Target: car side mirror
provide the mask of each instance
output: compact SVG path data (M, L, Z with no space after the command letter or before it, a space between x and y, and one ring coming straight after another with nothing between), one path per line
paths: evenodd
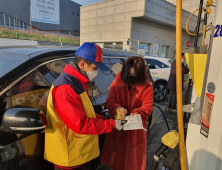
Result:
M43 112L39 110L34 108L24 107L14 107L5 111L3 115L1 128L7 131L19 134L30 134L39 133L43 131L47 126L47 124L45 116Z

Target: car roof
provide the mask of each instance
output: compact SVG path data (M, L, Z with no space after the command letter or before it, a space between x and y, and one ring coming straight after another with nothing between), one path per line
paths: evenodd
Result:
M0 47L0 53L7 53L19 55L24 55L30 58L37 56L35 55L33 54L44 52L58 50L68 50L72 49L76 51L79 48L75 47L68 47L52 46L12 46L8 47Z
M67 50L73 50L74 52L78 50L78 47L70 47L52 46L7 46L9 47L5 46L7 47L0 47L0 54L3 53L7 53L19 55L24 55L30 58L36 57L37 55L35 54L40 53L46 52L44 53L46 53L50 51ZM112 49L102 48L103 50L104 56L119 56L126 57L133 56L137 56L137 54L129 51L125 51Z
M161 60L167 60L167 61L172 59L156 56L144 56L144 58L158 59Z
M9 78L18 76L17 74L22 72L23 71L36 66L38 64L42 62L49 61L47 60L58 58L64 58L64 56L68 57L69 56L71 57L75 55L75 53L78 49L78 47L70 47L48 46L12 46L10 47L0 47L0 62L6 60L7 60L8 64L8 65L4 67L10 67L2 73L2 76L0 73L0 88L3 84L7 84ZM103 49L104 56L127 58L126 57L137 55L135 53L118 50L107 49ZM15 63L14 61L18 62L17 63L13 65L9 63Z

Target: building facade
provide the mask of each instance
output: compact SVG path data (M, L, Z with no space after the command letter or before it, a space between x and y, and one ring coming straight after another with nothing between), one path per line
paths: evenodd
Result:
M60 11L60 24L52 24L32 21L32 25L33 29L37 29L37 30L50 32L62 34L67 34L75 36L79 36L80 26L80 5L70 0L61 0L59 1ZM4 27L13 28L23 29L25 30L30 28L30 0L0 0L0 26Z
M175 51L176 39L175 28L176 10L175 5L164 0L107 0L105 1L86 6L82 6L80 9L81 14L80 17L80 44L87 42L95 42L102 47L107 48L119 49L127 51L139 52L139 54L165 57L174 59L175 55ZM182 23L183 29L183 42L182 40L183 49L188 48L193 40L192 37L185 32L185 25L190 13L184 10L183 11L183 19ZM189 30L194 30L196 23L197 17L193 17L188 26Z

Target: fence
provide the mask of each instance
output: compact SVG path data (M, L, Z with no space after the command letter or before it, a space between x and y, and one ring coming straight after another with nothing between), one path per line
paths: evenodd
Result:
M41 34L25 33L27 32L18 31L4 30L0 30L0 37L3 38L9 38L13 39L28 40L38 41L53 42L63 43L74 44L80 44L80 40L77 38L71 38L59 36L53 36Z

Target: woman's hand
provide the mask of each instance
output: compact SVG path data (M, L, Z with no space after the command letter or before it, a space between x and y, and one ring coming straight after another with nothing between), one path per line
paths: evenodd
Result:
M131 113L130 116L136 115L135 114L135 113Z

